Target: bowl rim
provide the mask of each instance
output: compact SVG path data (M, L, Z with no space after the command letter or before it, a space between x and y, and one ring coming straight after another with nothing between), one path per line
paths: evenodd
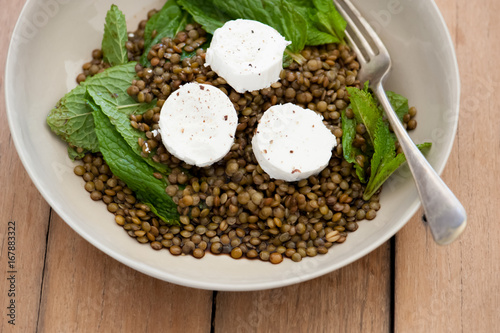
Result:
M14 109L9 99L11 89L8 83L13 75L10 64L15 61L12 51L15 37L21 28L21 20L29 9L38 0L27 0L20 13L10 39L5 66L5 86L4 90L7 118L12 138L19 157L24 167L35 186L46 201L64 221L68 225L85 240L106 254L123 264L145 274L161 280L183 286L208 290L235 291L245 291L262 290L283 287L313 279L334 271L343 267L363 257L377 248L396 234L411 218L417 211L420 205L418 198L409 206L405 214L387 229L385 236L370 244L349 258L340 260L338 264L317 269L299 278L295 277L289 277L281 280L270 282L259 282L248 284L231 284L214 281L205 281L193 279L184 279L173 274L156 269L140 262L136 262L115 251L94 239L77 224L73 222L71 217L52 199L39 180L35 176L34 167L28 164L26 153L22 149L21 144L17 138L20 137L20 133L14 125L13 113ZM452 128L453 138L443 150L444 163L436 169L438 175L442 173L447 163L453 147L458 126L458 117L460 109L460 100L461 88L459 70L455 47L443 16L434 0L428 0L429 4L437 16L437 22L445 34L444 46L451 51L454 82L453 90L457 93L454 101L457 117Z

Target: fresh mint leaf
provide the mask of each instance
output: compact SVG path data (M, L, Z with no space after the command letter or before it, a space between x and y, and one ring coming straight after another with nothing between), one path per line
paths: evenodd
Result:
M213 34L216 29L221 27L227 21L237 19L246 19L255 20L268 25L274 28L288 40L293 43L288 46L288 50L293 53L298 53L304 48L307 38L307 20L290 2L283 0L178 0L179 4L193 16L194 20L202 25L209 33Z
M81 153L78 152L76 148L68 145L68 155L70 159L74 161L74 160L83 158L85 156L85 152L82 151Z
M308 32L306 44L309 45L315 46L317 45L321 45L333 43L338 43L338 39L337 39L333 36L315 29L309 28L308 27Z
M314 8L315 6L316 11L313 11L313 15L314 21L316 27L320 31L325 32L335 37L338 43L343 41L345 37L345 31L347 24L344 19L336 9L332 1L330 0L313 0Z
M47 123L53 132L65 141L73 146L80 147L87 151L96 152L100 151L96 135L94 129L94 122L92 114L92 109L86 104L85 95L86 89L83 82L64 96L50 112L47 118ZM86 80L91 82L93 77Z
M261 2L264 4L263 9L270 14L267 22L262 22L275 28L282 35L288 40L293 43L287 47L291 52L297 54L302 51L307 41L307 19L301 15L291 4L283 0L270 0ZM248 0L249 3L256 2L253 0ZM259 19L255 18L253 19L257 20Z
M225 22L233 19L229 15L222 10L213 5L213 1L199 0L177 0L178 4L185 10L191 14L196 22L202 25L202 26L208 33L213 34L215 30L223 26Z
M374 98L369 92L352 87L347 87L346 89L350 96L351 106L354 113L356 119L358 123L363 123L365 126L370 138L372 143L373 143L378 122L379 119L382 118L382 113L377 106Z
M179 216L177 210L177 206L169 196L164 192L167 185L164 179L158 179L153 176L155 170L144 161L141 157L137 155L118 132L108 118L97 105L91 104L94 110L93 114L95 122L95 129L99 142L103 157L113 174L125 182L130 189L134 191L138 199L148 205L155 214L168 224L173 225L178 225Z
M128 40L127 28L124 14L120 11L116 5L112 5L106 16L102 44L102 52L104 61L109 63L113 66L123 64L128 62L128 52L126 48L126 43Z
M356 162L355 166L356 174L361 182L364 183L366 183L367 182L366 177L366 173L365 169L358 164Z
M364 86L362 90L365 92L369 92L369 81L365 81Z
M291 55L285 52L283 58L283 68L287 68L292 64L294 60Z
M328 0L286 0L289 2L307 19L307 45L321 45L331 43L339 43L343 41L345 37L346 22L334 6L332 1Z
M377 123L376 130L374 138L374 152L373 156L371 160L371 173L376 175L380 167L382 167L384 163L393 159L396 155L395 148L395 140L394 136L390 131L387 123L382 119L384 118L379 118Z
M346 115L345 109L341 112L342 126L342 143L343 155L345 160L350 163L355 163L355 153L352 145L356 135L356 119L349 119Z
M174 38L178 32L182 31L191 19L190 15L179 6L177 0L168 0L161 10L151 17L146 24L145 31L144 52L141 57L140 61L143 66L148 66L149 62L147 58L149 52L154 45L159 43L163 38L168 37ZM155 30L157 32L153 38L152 34Z
M138 139L141 138L146 141L147 139L145 133L137 130L132 127L130 123L130 115L135 114L137 115L142 114L156 106L156 99L149 103L138 103L127 93L127 89L136 76L135 67L136 62L131 62L126 64L112 67L107 70L96 80L91 84L86 85L88 95L96 105L100 108L102 112L108 116L111 122L136 154L140 156L142 151L138 144ZM165 165L153 161L151 157L144 158L146 162L160 172L167 173L171 170Z
M430 150L432 147L432 143L430 142L424 142L426 143L418 144L416 145L423 154L427 154Z
M167 1L164 5L161 10L156 13L147 21L144 32L144 44L147 45L151 44L153 32L156 31L163 26L167 25L171 19L170 8L177 6L176 0L171 1Z
M89 78L63 97L49 114L47 122L54 133L73 146L80 147L86 151L99 152L99 144L96 136L92 110L88 103L86 94L88 90L92 92L92 95L105 112L133 150L141 156L141 150L137 143L139 138L147 140L144 133L133 128L130 124L129 118L131 114L141 114L154 107L154 103L137 103L126 91L136 76L135 68L136 62L130 62L125 64L111 67L101 73ZM145 158L146 162L162 173L169 173L168 167L160 163L155 162L150 158Z
M342 146L344 159L348 162L354 164L356 171L356 173L361 182L366 182L366 173L364 167L358 164L356 160L356 156L362 153L360 149L353 147L353 142L356 136L356 127L357 123L355 119L349 119L346 115L345 109L341 112L342 126Z
M389 177L406 161L406 157L402 152L395 157L387 161L387 162L380 166L378 172L374 175L371 176L368 184L363 195L363 200L369 200ZM431 148L432 144L428 142L421 144L417 144L417 146L424 154Z
M351 120L347 119L344 112L342 112L343 145L344 157L349 163L355 163L355 157L357 154L352 146L352 136L356 134L352 127L357 123L364 123L371 141L368 144L368 152L373 149L373 153L367 152L366 155L370 161L371 170L370 177L363 196L363 200L368 200L382 185L398 167L406 161L404 154L396 154L395 144L396 140L395 134L390 131L388 122L384 120L382 109L378 107L373 96L369 91L368 82L366 82L363 90L351 87L346 88L350 96L351 105L355 118ZM408 100L404 97L392 92L387 92L387 95L400 120L408 111ZM429 142L416 146L423 151L427 150L431 145ZM355 166L360 167L356 163Z
M409 108L408 99L403 96L398 94L391 91L387 91L386 94L390 102L400 121L403 122L403 118L408 112Z

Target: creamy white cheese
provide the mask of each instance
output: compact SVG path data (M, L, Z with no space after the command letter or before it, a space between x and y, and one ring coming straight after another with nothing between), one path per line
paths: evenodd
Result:
M320 172L327 166L332 155L332 150L336 145L336 138L324 124L322 116L308 109L289 103L282 105L276 105L268 109L263 115L259 123L255 134L252 140L253 151L261 168L273 178L292 182L307 178Z
M206 53L206 66L210 65L212 69L239 93L267 88L273 83L278 81L280 72L282 70L283 52L290 43L273 28L258 21L240 19L226 22L223 27L215 30L210 46Z
M193 83L189 83L182 86L168 97L161 109L159 123L162 140L166 148L171 154L189 164L201 167L211 165L224 157L229 151L232 145L238 122L237 114L230 99L219 89L210 85Z

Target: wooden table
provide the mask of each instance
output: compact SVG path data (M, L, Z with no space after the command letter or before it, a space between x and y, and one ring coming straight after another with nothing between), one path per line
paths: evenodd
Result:
M198 290L173 285L141 274L115 261L89 244L71 229L54 213L35 188L20 162L7 126L3 92L0 97L0 241L0 332L245 332L499 332L500 326L500 185L497 167L500 163L500 93L500 70L497 59L500 52L500 1L436 0L446 20L456 47L461 72L462 88L461 112L457 138L443 177L465 206L469 216L469 228L460 240L447 247L438 247L420 221L421 211L391 240L361 260L321 278L285 288L265 291L236 293ZM0 0L0 89L4 89L4 66L10 35L24 1ZM8 221L16 221L16 254L17 258L16 291L16 326L9 325L7 316L8 296ZM280 303L272 301L280 294Z

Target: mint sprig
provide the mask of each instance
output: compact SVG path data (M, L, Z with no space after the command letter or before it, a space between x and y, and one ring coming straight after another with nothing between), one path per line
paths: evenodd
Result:
M104 33L102 43L103 60L113 66L116 65L124 64L128 62L128 52L126 48L126 44L128 40L128 36L126 22L124 14L120 11L116 5L112 5L106 16L105 20Z

